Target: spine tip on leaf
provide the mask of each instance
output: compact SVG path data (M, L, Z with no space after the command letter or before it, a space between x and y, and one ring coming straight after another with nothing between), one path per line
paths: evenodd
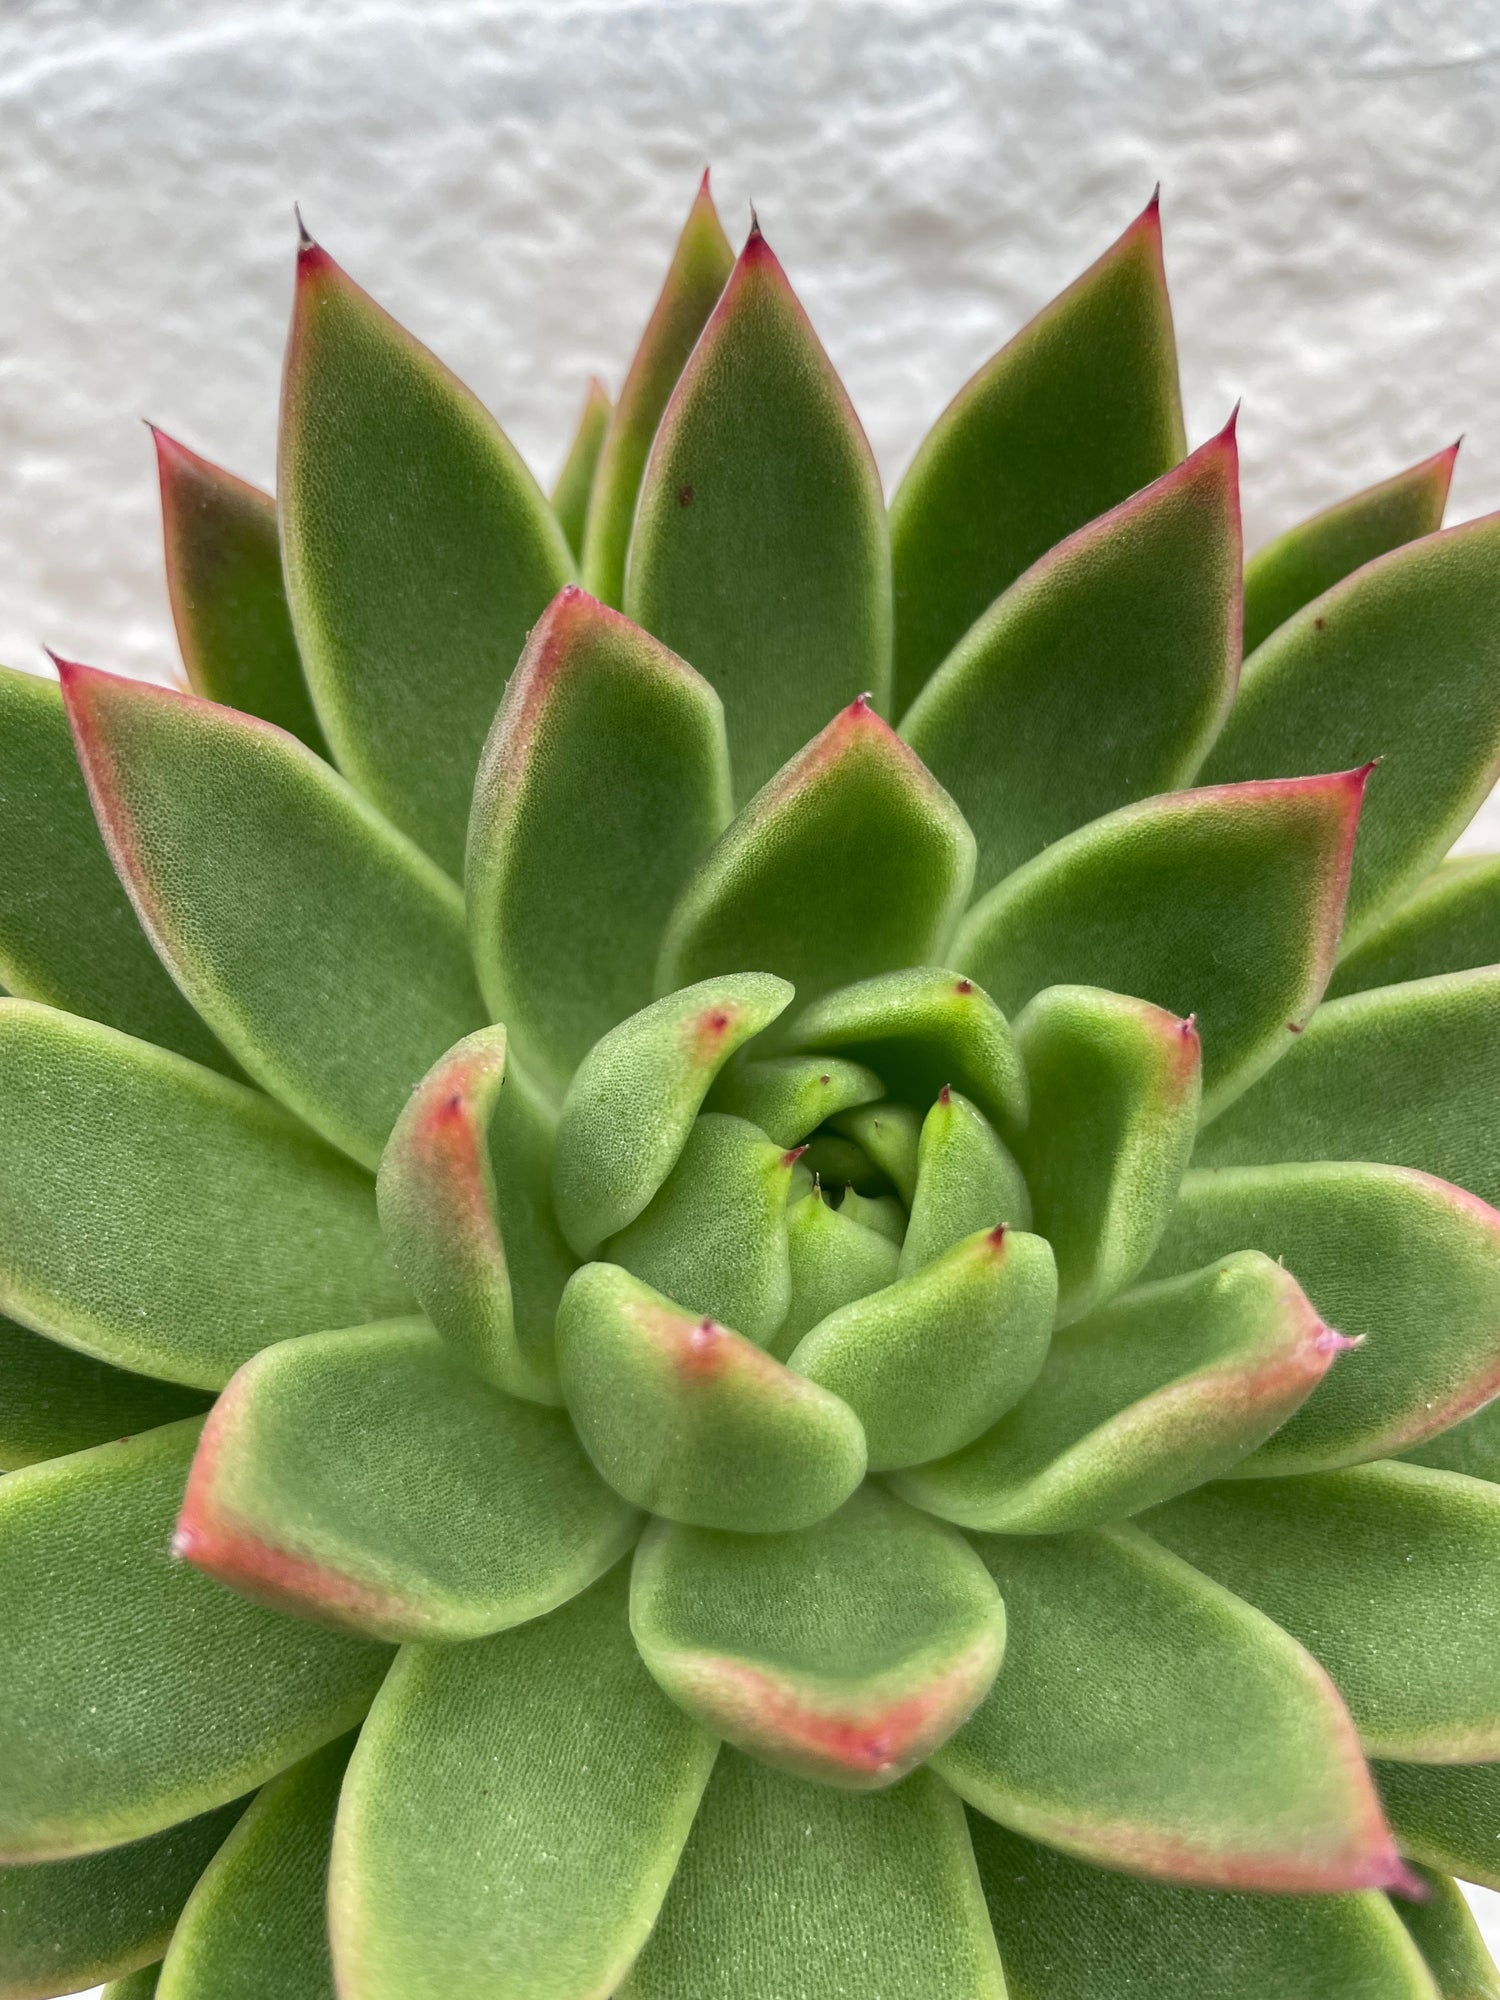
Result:
M1008 1224L1000 1223L989 1231L987 1240L990 1248L997 1251L1003 1248L1007 1232Z
M299 204L294 203L294 215L298 236L298 252L306 252L317 247L311 233L307 228Z
M938 1102L945 1107L950 1106L952 1093L950 1084L945 1083L941 1088L938 1095Z
M972 980L961 978L955 982L954 992L962 997L970 997L974 991L974 986Z
M1318 1352L1335 1354L1358 1348L1364 1345L1365 1337L1361 1335L1346 1335L1331 1327L1324 1326L1316 1336L1314 1344Z
M779 1162L780 1168L789 1172L802 1157L809 1148L804 1144L787 1150L781 1156Z

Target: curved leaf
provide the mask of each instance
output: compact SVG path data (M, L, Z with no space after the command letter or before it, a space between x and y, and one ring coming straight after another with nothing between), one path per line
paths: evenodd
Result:
M791 1282L791 1302L769 1348L778 1358L785 1359L809 1330L842 1307L895 1282L902 1251L890 1238L829 1204L816 1184L810 1193L792 1202L787 1211L787 1235Z
M557 1094L600 1035L651 1001L660 934L686 878L730 818L728 765L720 700L692 669L623 618L571 586L556 598L532 631L479 761L465 872L469 929L480 982L494 1018L505 1022L519 1054Z
M1180 1203L1149 1273L1155 1277L1194 1268L1235 1249L1256 1248L1286 1264L1325 1323L1365 1343L1327 1376L1295 1416L1238 1468L1237 1477L1321 1471L1392 1455L1439 1433L1485 1403L1500 1390L1500 1215L1463 1191L1423 1174L1376 1165L1334 1163L1192 1172L1183 1179Z
M831 1115L882 1098L885 1086L873 1072L854 1062L808 1055L741 1061L731 1064L720 1075L707 1101L710 1109L736 1115L756 1125L778 1145L795 1148Z
M1404 1852L1428 1866L1500 1891L1500 1763L1491 1762L1469 1765L1436 1765L1378 1762L1372 1767L1386 1812Z
M1488 794L1500 770L1500 514L1424 538L1370 564L1297 613L1263 644L1246 670L1236 702L1201 774L1213 784L1252 778L1291 778L1378 757L1382 765L1361 819L1348 888L1347 940L1355 944L1443 855Z
M652 1684L629 1639L624 1568L552 1615L472 1645L405 1649L361 1734L341 1797L330 1876L330 1919L337 1988L344 2000L494 2000L498 1981L530 2000L568 2000L610 1993L650 1932L712 1767L716 1747Z
M913 1106L894 1103L878 1103L852 1109L833 1118L834 1129L852 1139L878 1169L888 1177L904 1203L910 1203L915 1192L920 1137L923 1121L922 1113Z
M6 1110L0 1122L0 1307L30 1327L124 1368L210 1389L222 1385L237 1366L274 1338L406 1311L410 1297L384 1257L370 1182L265 1097L167 1052L28 1001L0 1000L0 1072L5 1078Z
M59 666L79 754L106 842L150 937L184 991L253 1078L335 1144L372 1168L408 1091L441 1052L485 1019L468 958L459 896L450 883L302 744L265 724L188 696L62 662Z
M891 528L897 611L896 714L903 713L943 658L997 595L1050 547L1165 472L1185 451L1174 338L1162 259L1156 196L1107 251L973 376L939 417L891 501Z
M1299 1479L1222 1482L1168 1502L1141 1519L1148 1533L1267 1614L1311 1651L1332 1676L1371 1756L1446 1764L1500 1757L1500 1491L1483 1482L1411 1465L1385 1462Z
M156 1993L160 1966L152 1965L102 1989L102 2000L152 2000Z
M1234 695L1240 652L1240 530L1234 418L1222 433L1145 489L1041 556L965 633L902 718L901 734L952 794L975 832L978 854L974 891L981 894L1055 840L1120 805L1186 784L1201 763ZM1086 744L1079 741L1079 717L1090 717Z
M771 1994L832 2000L854 1989L883 2000L1005 2000L1006 1987L978 1883L961 1807L931 1773L921 1772L880 1796L853 1798L835 1788L807 1783L726 1750L722 1753L656 1928L618 1995L628 2000L763 2000Z
M287 354L280 431L280 494L287 591L300 650L322 722L341 769L383 813L453 875L460 870L475 768L499 698L531 625L572 572L565 534L524 464L479 401L308 238L299 250L294 314Z
M1002 1223L1027 1230L1033 1221L1030 1197L1018 1164L978 1108L945 1083L922 1124L918 1146L916 1184L910 1202L910 1218L901 1248L900 1268L903 1278L926 1266L974 1230Z
M1311 1893L1391 1886L1406 1879L1347 1713L1322 1668L1267 1619L1132 1529L1023 1539L982 1535L975 1544L1007 1602L1011 1633L1004 1672L970 1721L934 1755L934 1766L973 1806L1007 1826L1084 1859L1137 1874L1228 1889Z
M727 1741L785 1769L851 1788L882 1788L907 1774L969 1715L993 1682L1006 1642L1004 1608L982 1562L955 1532L867 1483L829 1519L792 1534L741 1536L658 1521L646 1530L633 1564L631 1626L647 1667L677 1703Z
M0 1317L0 1471L8 1471L64 1455L206 1411L212 1399L199 1391L127 1372Z
M582 561L591 498L598 462L611 419L612 407L607 391L596 376L589 381L578 424L550 496L552 507L576 561Z
M1398 1455L1401 1459L1500 1483L1500 1397L1488 1403L1464 1420Z
M1062 839L983 898L965 917L952 955L1013 1017L1040 989L1065 982L1093 985L1195 1017L1203 1046L1203 1117L1210 1118L1275 1061L1318 1002L1331 969L1341 924L1348 867L1367 771L1354 771L1320 778L1226 786L1175 794L1126 807Z
M170 1556L172 1522L200 1429L196 1419L6 1476L0 1483L0 1594L6 1606L0 1653L5 1700L0 1706L0 1859L41 1860L96 1850L160 1830L239 1796L348 1729L365 1710L386 1669L390 1652L251 1605Z
M839 1208L840 1214L868 1230L882 1235L899 1249L903 1245L905 1215L900 1202L893 1196L882 1194L868 1196L861 1194L857 1188L849 1186L844 1191Z
M1500 962L1500 855L1467 855L1446 859L1380 925L1341 959L1328 986L1330 998L1371 988Z
M1402 1898L1393 1905L1424 1958L1445 2000L1500 2000L1500 1970L1491 1957L1474 1914L1455 1880L1418 1868L1414 1873L1416 1886L1423 1892L1421 1897Z
M888 700L891 666L891 575L883 492L872 454L847 396L777 261L756 224L665 409L644 473L630 543L623 608L689 662L717 689L724 706L737 804L749 800L808 741L830 713L865 690L883 708Z

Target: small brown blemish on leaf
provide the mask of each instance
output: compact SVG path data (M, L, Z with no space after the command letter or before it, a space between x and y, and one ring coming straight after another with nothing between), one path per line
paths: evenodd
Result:
M1324 629L1326 620L1323 617L1319 616L1314 618L1313 622L1315 630L1320 631Z
M974 990L973 982L967 979L959 979L955 984L955 992L961 996L971 996Z
M1289 1032L1295 1035L1300 1035L1303 1031L1303 1025L1293 1022L1288 1022L1287 1027Z
M691 505L695 497L695 488L691 483L687 483L679 488L677 496L679 506L685 508Z

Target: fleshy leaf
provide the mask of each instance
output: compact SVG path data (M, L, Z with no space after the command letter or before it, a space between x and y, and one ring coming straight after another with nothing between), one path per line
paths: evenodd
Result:
M1145 1266L1167 1223L1196 1133L1201 1091L1201 1050L1194 1023L1145 1002L1086 986L1054 986L1033 998L1016 1024L1016 1036L1030 1081L1032 1109L1030 1124L1014 1145L1031 1199L1034 1227L1051 1245L1057 1261L1059 1323L1080 1319L1120 1291Z
M0 1598L7 1610L0 1652L7 1698L0 1710L0 1859L41 1860L87 1852L150 1834L235 1798L342 1733L363 1714L387 1666L389 1651L254 1606L176 1559L168 1552L172 1525L200 1427L194 1419L8 1475L0 1483Z
M1500 1973L1487 1948L1483 1935L1457 1881L1417 1868L1412 1898L1398 1898L1393 1905L1423 1956L1445 2000L1500 2000Z
M69 1859L0 1867L0 1994L7 2000L25 2000L79 1989L125 1974L160 1958L193 1885L244 1809L238 1801L130 1845Z
M734 254L717 216L706 171L675 249L666 279L625 378L602 450L591 499L584 556L584 574L589 590L610 605L621 603L630 534L647 459L663 413L684 366L734 267Z
M882 1098L885 1087L879 1077L862 1065L839 1059L808 1055L742 1061L729 1065L720 1075L708 1099L709 1108L739 1116L760 1127L778 1145L795 1148L832 1114Z
M906 1498L963 1526L1014 1534L1049 1534L1111 1523L1225 1472L1274 1432L1317 1386L1344 1342L1322 1324L1293 1278L1271 1259L1251 1250L1192 1274L1137 1289L1054 1336L1035 1386L991 1430L951 1458L914 1470L897 1482Z
M559 1359L568 1406L582 1443L603 1476L626 1498L669 1519L745 1532L783 1531L809 1526L843 1504L866 1471L865 1441L858 1420L839 1398L794 1374L736 1331L684 1310L614 1265L586 1265L570 1282L558 1318Z
M903 714L941 661L1000 593L1050 547L1166 472L1185 452L1175 345L1164 274L1157 201L1153 201L1106 252L975 374L936 421L891 502L891 531L897 607L895 713Z
M892 630L890 553L881 483L870 448L841 384L758 226L754 228L665 409L644 474L630 542L623 604L629 615L694 665L717 690L724 704L737 804L754 796L839 706L867 691L883 709L890 690Z
M1244 1476L1322 1471L1392 1455L1439 1433L1488 1401L1500 1388L1500 1215L1466 1192L1420 1173L1378 1165L1333 1163L1192 1172L1184 1178L1179 1205L1149 1273L1155 1277L1196 1268L1234 1249L1256 1248L1286 1264L1325 1323L1365 1343L1327 1376L1297 1414L1237 1469Z
M676 1702L729 1742L787 1770L851 1788L881 1788L904 1776L966 1719L993 1682L1005 1645L1005 1610L981 1560L956 1533L868 1483L829 1519L795 1533L747 1537L658 1521L647 1530L634 1559L630 1621L646 1665Z
M479 978L493 1017L506 1023L519 1056L560 1096L573 1070L602 1034L652 1000L660 934L684 882L730 817L728 766L720 701L705 681L654 639L573 586L555 599L532 632L506 691L479 765L466 861L467 916Z
M158 1988L159 2000L308 2000L335 2000L327 1932L326 1877L339 1791L354 1739L345 1737L280 1776L261 1792L194 1890L172 1940Z
M857 1188L850 1186L844 1192L839 1211L846 1218L875 1233L881 1234L899 1250L903 1243L905 1232L905 1213L900 1203L894 1196L883 1194L868 1196L861 1194Z
M790 1205L787 1214L787 1233L791 1280L791 1304L770 1345L776 1357L786 1359L806 1332L843 1306L892 1284L897 1278L901 1251L888 1237L829 1204L818 1187Z
M0 1317L0 1454L0 1471L7 1471L87 1448L207 1410L211 1397L180 1385L129 1373Z
M485 1020L469 961L460 897L450 882L299 741L270 726L187 695L59 662L79 756L111 855L151 939L182 989L252 1077L336 1145L372 1168L409 1090L440 1053Z
M1458 448L1457 443L1386 480L1321 510L1262 547L1246 562L1244 580L1244 650L1247 655L1298 610L1368 562L1440 528Z
M558 1130L554 1176L558 1219L569 1244L583 1258L641 1214L676 1164L709 1087L732 1054L783 1012L794 993L784 980L754 972L704 981L656 1001L605 1035L578 1067L564 1101Z
M551 1348L552 1315L571 1261L551 1219L543 1182L538 1201L507 1216L501 1208L490 1134L502 1103L508 1114L498 1133L502 1142L537 1110L524 1104L513 1113L505 1094L506 1030L498 1025L471 1035L440 1059L408 1101L383 1155L377 1185L380 1219L391 1257L435 1327L477 1371L513 1395L550 1404L560 1400ZM534 1284L522 1287L518 1317L504 1237L507 1219ZM551 1265L557 1279L536 1297L535 1276L538 1265ZM526 1096L526 1085L513 1076L508 1097ZM513 1172L526 1165L512 1147L506 1156Z
M975 1543L1006 1601L1011 1633L1004 1672L969 1722L934 1755L934 1766L972 1805L1015 1830L1105 1867L1216 1888L1311 1893L1391 1886L1405 1877L1350 1721L1328 1677L1309 1655L1264 1617L1132 1529L1023 1539L982 1535Z
M964 1096L945 1084L924 1120L918 1146L916 1186L910 1204L910 1218L901 1249L900 1271L903 1278L922 1268L975 1230L1001 1223L1028 1230L1032 1222L1030 1196L1018 1164L981 1111Z
M601 1576L634 1541L637 1519L597 1478L563 1413L530 1406L479 1380L424 1321L408 1320L306 1336L269 1348L240 1370L220 1398L203 1431L177 1525L174 1550L211 1576L273 1607L379 1639L467 1641L551 1611Z
M280 496L287 589L299 647L326 734L341 768L382 813L455 877L461 866L475 768L498 701L530 627L572 571L564 530L512 446L472 394L351 280L317 244L305 239L299 251L294 317L287 354L280 433Z
M1025 1069L1008 1024L990 995L962 976L937 967L917 966L874 977L827 996L800 1014L788 1039L792 1048L844 1054L865 1062L881 1076L894 1096L918 1104L930 1104L946 1084L963 1092L1008 1137L1025 1124L1029 1099Z
M712 1766L716 1746L651 1682L630 1640L624 1567L553 1615L472 1645L405 1649L360 1736L341 1798L330 1877L330 1920L338 1993L347 2000L413 2000L418 1993L458 2000L495 2000L498 1986L528 2000L570 2000L612 1992L652 1928Z
M923 1119L921 1111L906 1104L880 1103L856 1108L833 1118L834 1128L852 1138L878 1168L890 1178L903 1202L909 1204L915 1193L919 1146Z
M612 406L607 391L596 376L589 381L578 424L551 495L552 507L576 561L582 560L592 492L600 455L611 420Z
M102 1991L102 2000L152 2000L156 1993L160 1966L154 1965L143 1969L105 1987Z
M5 1076L5 1115L0 1121L0 1308L28 1326L121 1367L204 1388L219 1388L241 1362L274 1339L328 1325L353 1323L409 1310L410 1296L385 1257L369 1180L261 1095L163 1050L28 1001L0 1000L0 1072Z
M861 1993L884 2000L1006 2000L1006 1987L978 1882L961 1806L938 1780L925 1771L877 1797L858 1797L787 1775L727 1749L721 1755L657 1926L619 1995L630 2000L766 2000L766 1995L832 1997L847 1993L854 1964Z
M1367 991L1320 1006L1305 1032L1276 1068L1207 1130L1194 1158L1199 1167L1232 1167L1285 1161L1366 1160L1419 1169L1466 1189L1491 1205L1500 1202L1500 1128L1475 1107L1494 1103L1500 1090L1500 965Z
M861 1198L883 1202L894 1199L889 1178L856 1142L841 1134L826 1130L816 1134L802 1151L794 1175L806 1170L813 1180L829 1190L859 1191ZM899 1242L902 1231L897 1230L894 1240Z
M941 955L967 899L973 869L973 839L956 806L862 696L834 718L743 808L686 883L662 942L657 984L666 990L715 973L765 967L792 981L803 1004L843 984Z
M182 996L154 952L105 851L77 759L60 690L54 682L0 666L0 854L0 985L12 995L37 1000L155 1042L217 1069L238 1074L232 1059Z
M1295 614L1259 648L1243 677L1238 698L1201 774L1210 783L1298 777L1375 757L1382 765L1363 812L1349 880L1346 943L1357 944L1445 853L1490 791L1500 769L1500 515L1492 515L1411 544L1367 566Z
M965 633L901 720L901 733L952 794L974 830L978 852L974 891L982 893L1064 834L1123 804L1185 785L1199 767L1233 697L1240 657L1240 536L1237 453L1232 419L1227 429L1157 481L1041 556ZM1088 714L1087 744L1079 741L1079 717Z
M790 1272L785 1220L794 1152L782 1150L746 1121L717 1113L703 1113L695 1122L675 1166L644 1212L605 1245L605 1255L695 1315L716 1319L764 1347L784 1319L790 1300Z
M1056 1270L1050 1246L1038 1236L998 1226L964 1238L932 1262L885 1289L842 1307L807 1333L789 1356L789 1366L845 1400L864 1426L871 1468L877 1471L918 1464L956 1450L984 1432L1033 1382L1044 1361L1057 1298Z
M1152 1882L1090 1866L970 1813L970 1832L1012 2000L1073 2000L1074 1995L1103 2000L1271 2000L1441 2000L1426 1965L1387 1898L1372 1890L1340 1896L1268 1897Z
M1372 1768L1388 1817L1404 1852L1423 1864L1500 1891L1500 1763L1492 1762L1465 1765L1377 1762Z
M1367 770L1315 778L1215 787L1129 805L1059 841L975 904L961 927L951 955L1012 1015L1048 985L1080 982L1146 1000L1179 1015L1195 1015L1203 1046L1203 1117L1211 1117L1275 1061L1317 1005L1332 966L1342 919L1347 873Z
M1469 1417L1419 1444L1398 1454L1401 1459L1500 1483L1500 1397L1486 1404Z
M1145 1531L1261 1610L1307 1647L1332 1676L1371 1755L1414 1762L1453 1763L1500 1758L1500 1489L1480 1481L1412 1465L1384 1462L1304 1478L1221 1482L1168 1502L1141 1518Z
M1370 935L1342 958L1327 989L1330 997L1449 972L1484 966L1500 961L1500 855L1467 855L1445 859Z
M302 670L283 581L276 501L152 427L161 491L166 576L177 639L190 686L200 696L263 719L294 734L322 757L329 753Z

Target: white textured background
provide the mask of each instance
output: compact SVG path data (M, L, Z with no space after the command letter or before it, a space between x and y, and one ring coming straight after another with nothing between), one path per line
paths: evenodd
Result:
M1453 516L1500 506L1500 11L1493 0L1266 0L1242 9L1211 0L424 0L8 0L0 27L0 658L34 667L46 642L103 666L166 677L174 662L160 577L146 416L252 478L271 477L280 340L290 291L293 197L335 255L470 381L549 480L590 370L617 384L700 166L709 159L732 235L752 195L894 478L949 392L1001 339L1111 239L1161 178L1192 437L1204 437L1240 395L1250 540L1465 433Z

